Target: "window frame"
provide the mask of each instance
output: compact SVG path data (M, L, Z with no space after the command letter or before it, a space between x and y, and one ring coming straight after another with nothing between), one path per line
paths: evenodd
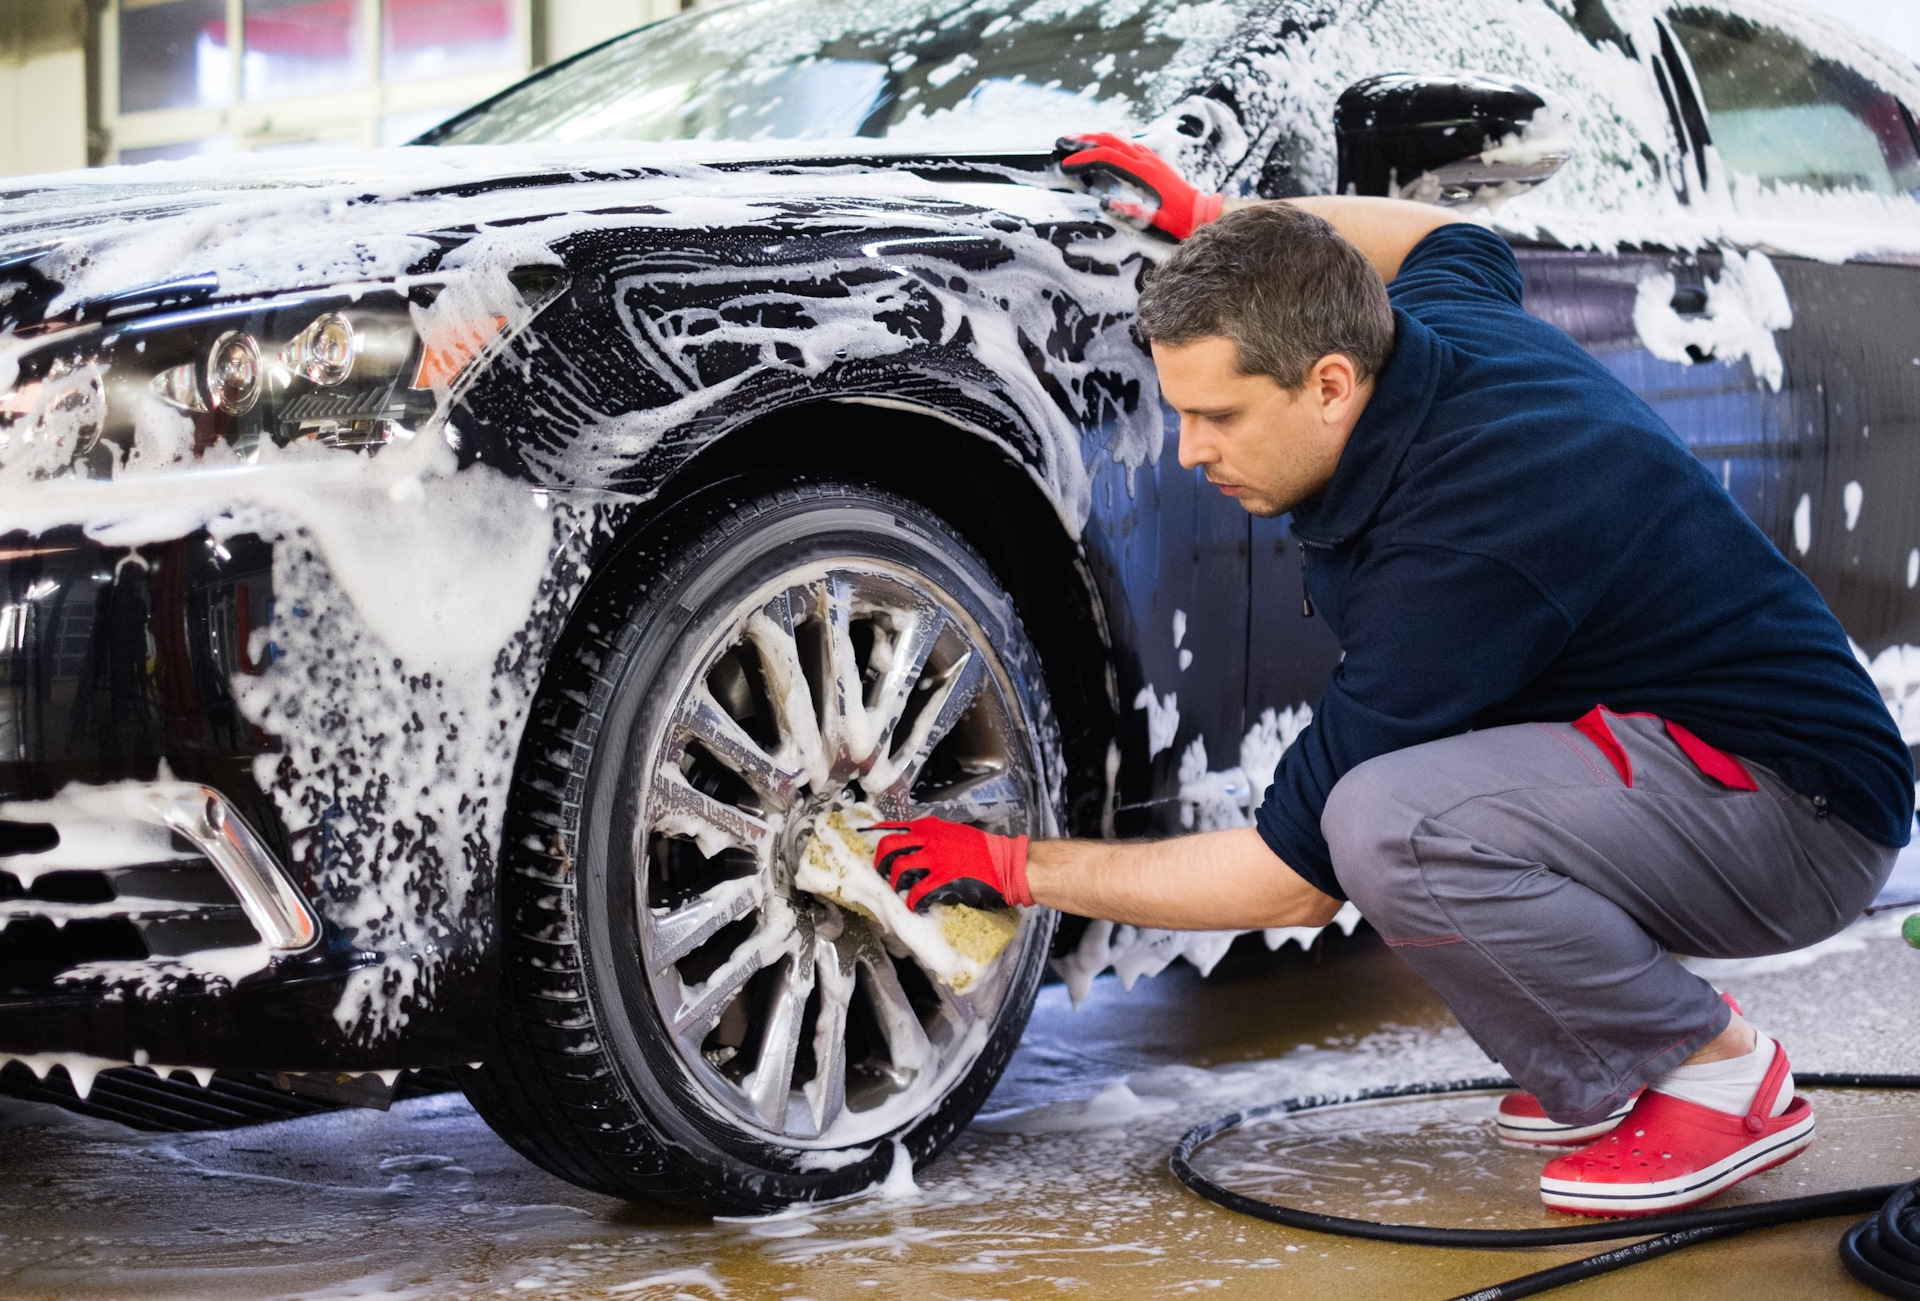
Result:
M99 25L98 113L107 135L104 163L118 163L122 151L189 144L223 136L231 139L234 152L312 143L367 148L378 147L381 120L391 115L441 108L456 112L493 95L520 80L535 68L536 0L508 0L514 25L516 56L511 66L393 84L381 79L384 0L356 0L361 28L360 59L370 78L362 83L325 92L254 101L242 97L245 0L225 0L231 56L230 100L226 105L120 112L120 0L107 0Z
M1675 75L1678 103L1669 102L1667 106L1678 140L1694 155L1703 188L1713 188L1709 177L1708 150L1712 148L1721 172L1720 184L1729 184L1733 172L1714 144L1712 119L1693 59L1668 21L1673 10L1689 7L1689 0L1663 0L1653 20L1661 38L1661 49L1651 56L1656 63L1664 61ZM1889 97L1897 108L1916 150L1920 154L1920 121L1914 106L1840 54L1825 48L1743 7L1727 7L1725 12L1758 28L1773 31L1805 48L1815 59L1824 59L1846 68ZM1831 187L1819 189L1822 193L1879 193L1854 187ZM1764 188L1773 186L1775 179L1755 177ZM1683 197L1691 203L1691 185ZM1920 197L1920 191L1908 191L1911 196Z

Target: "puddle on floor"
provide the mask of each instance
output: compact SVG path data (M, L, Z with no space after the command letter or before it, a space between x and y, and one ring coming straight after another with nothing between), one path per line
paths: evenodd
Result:
M922 1301L1131 1296L1442 1298L1578 1256L1584 1251L1446 1252L1335 1239L1241 1218L1190 1195L1167 1171L1167 1151L1183 1131L1212 1116L1284 1097L1489 1073L1490 1066L1425 987L1367 933L1329 943L1323 955L1235 956L1209 981L1180 966L1128 993L1106 978L1077 1013L1060 986L1045 989L1025 1041L988 1111L909 1191L757 1222L717 1223L588 1194L543 1174L502 1145L457 1095L403 1103L389 1113L343 1112L222 1134L144 1135L28 1104L0 1101L0 1296L15 1298L603 1297L631 1301L899 1297ZM1228 1137L1206 1153L1260 1189L1319 1197L1335 1210L1492 1225L1539 1223L1535 1158L1497 1146L1485 1122L1491 1099L1466 1097L1343 1110ZM1754 974L1735 988L1758 1024L1788 1040L1798 1069L1920 1070L1920 958L1880 929L1818 963ZM1870 1295L1840 1272L1833 1246L1841 1220L1714 1242L1580 1287L1580 1301L1667 1296L1735 1300ZM1812 1153L1755 1181L1761 1196L1907 1177L1920 1154L1920 1096L1816 1093L1821 1134Z

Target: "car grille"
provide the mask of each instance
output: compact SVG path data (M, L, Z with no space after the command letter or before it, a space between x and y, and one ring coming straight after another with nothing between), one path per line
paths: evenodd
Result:
M173 836L173 847L184 856L162 862L94 870L54 870L26 877L6 869L9 857L45 852L58 842L52 826L30 823L0 823L0 997L51 993L143 977L172 965L163 961L261 943L225 879L184 838Z

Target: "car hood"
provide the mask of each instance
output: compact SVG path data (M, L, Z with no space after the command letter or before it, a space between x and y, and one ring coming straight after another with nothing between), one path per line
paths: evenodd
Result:
M164 285L194 282L205 295L219 298L387 278L433 269L474 237L538 223L542 234L556 237L603 219L722 226L761 210L798 203L868 209L956 201L963 192L989 186L1003 198L1044 193L1047 156L1030 150L960 156L894 148L883 141L786 142L755 144L708 143L480 146L315 152L293 162L269 155L231 155L13 179L0 193L0 326L23 327Z

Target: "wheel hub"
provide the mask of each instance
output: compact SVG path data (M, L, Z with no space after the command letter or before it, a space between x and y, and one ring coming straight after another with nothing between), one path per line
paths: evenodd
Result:
M850 788L831 795L807 794L786 814L775 843L773 862L775 888L801 908L812 904L812 897L793 887L794 876L803 860L818 817L827 812L847 809L860 802L856 793Z

